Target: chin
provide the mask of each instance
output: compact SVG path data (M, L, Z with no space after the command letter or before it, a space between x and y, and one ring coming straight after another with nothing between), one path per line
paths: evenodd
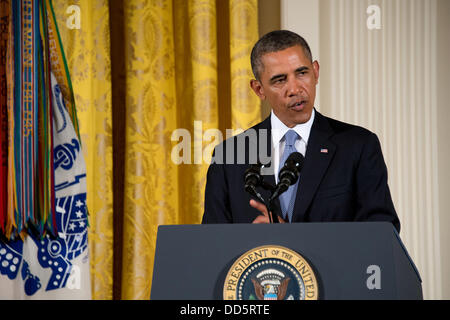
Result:
M303 110L300 112L296 112L295 116L293 118L295 124L300 124L305 123L310 119L312 112L312 110L306 111L307 110Z

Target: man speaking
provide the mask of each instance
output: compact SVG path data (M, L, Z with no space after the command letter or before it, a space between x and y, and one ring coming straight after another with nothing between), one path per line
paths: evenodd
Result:
M390 221L399 232L400 223L392 201L387 181L387 170L377 135L365 129L329 118L319 113L314 107L316 88L319 77L319 62L313 61L309 46L302 37L290 31L280 30L265 34L255 45L251 54L251 64L255 79L250 81L251 87L259 98L268 102L271 107L270 117L248 130L256 132L258 151L260 155L262 142L266 141L267 151L271 159L272 174L262 176L268 185L280 185L279 177L288 169L293 153L302 159L289 187L274 200L271 211L279 223L357 221ZM216 147L212 161L208 170L205 192L205 207L202 223L269 223L271 216L261 199L268 198L273 190L262 183L259 177L254 181L254 197L245 191L246 183L244 176L249 173L252 143L247 141L244 148L239 148L239 135L227 140ZM223 158L233 150L232 161L217 161L219 152ZM238 161L241 154L246 161Z

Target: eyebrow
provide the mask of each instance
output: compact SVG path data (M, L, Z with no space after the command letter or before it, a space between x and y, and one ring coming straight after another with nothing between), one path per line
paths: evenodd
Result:
M279 79L285 78L286 76L286 74L277 74L270 78L270 82L273 82ZM305 66L303 66L298 68L294 71L297 73L303 72L304 71L308 71L309 69L309 67Z
M298 68L294 71L298 73L299 72L301 72L309 70L309 67L305 66L303 66Z
M270 82L274 82L279 79L285 78L286 76L286 74L277 74L270 78Z

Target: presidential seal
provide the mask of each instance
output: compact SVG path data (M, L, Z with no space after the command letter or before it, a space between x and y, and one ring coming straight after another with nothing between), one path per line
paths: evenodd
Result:
M306 260L296 252L285 247L270 245L255 248L245 253L236 260L229 270L225 279L223 291L223 296L225 300L318 300L318 284L313 270Z

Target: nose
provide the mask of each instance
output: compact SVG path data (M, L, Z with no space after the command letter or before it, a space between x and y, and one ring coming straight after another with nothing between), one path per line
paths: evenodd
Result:
M287 94L289 97L296 96L301 93L303 89L300 83L297 79L293 78L288 81L287 90Z

